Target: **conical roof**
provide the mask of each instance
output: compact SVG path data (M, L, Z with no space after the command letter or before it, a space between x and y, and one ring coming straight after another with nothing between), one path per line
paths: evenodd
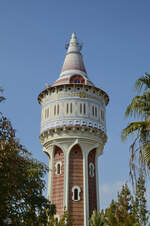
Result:
M79 70L86 73L86 71L82 57L82 56L81 52L80 54L81 46L78 41L76 36L75 32L74 32L71 37L70 43L69 43L67 52L64 63L62 69L61 75L65 73L64 72L72 70Z
M74 82L71 79L71 77L76 75L77 77L76 76L77 80L80 76L81 83L83 83L88 85L92 85L94 84L90 81L88 79L87 73L85 68L82 55L80 51L82 46L79 43L75 32L73 32L69 43L66 47L67 49L67 51L62 69L59 77L53 85L58 85L72 83ZM84 82L82 81L84 80ZM83 80L82 79L83 77Z

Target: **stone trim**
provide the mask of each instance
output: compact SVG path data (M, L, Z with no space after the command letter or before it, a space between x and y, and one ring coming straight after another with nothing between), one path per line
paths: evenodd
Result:
M75 201L80 201L80 194L81 190L79 186L73 186L72 189L73 195L72 196L72 200ZM78 191L78 200L75 200L74 193L75 189L79 190Z

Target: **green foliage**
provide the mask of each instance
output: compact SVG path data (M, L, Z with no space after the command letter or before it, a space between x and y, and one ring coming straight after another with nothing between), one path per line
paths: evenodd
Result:
M142 172L141 172L137 182L136 185L135 200L134 198L133 205L133 212L134 212L136 216L139 221L140 225L143 226L147 225L149 217L148 215L148 211L146 207L146 201L147 203L145 196L146 190L145 186L145 182Z
M93 211L93 213L90 219L90 226L104 226L104 221L105 221L104 217L104 213L102 211L101 213L96 211Z
M139 95L134 97L131 102L127 108L125 113L126 117L133 117L141 120L131 122L127 127L122 130L122 139L125 140L128 136L132 134L135 137L130 147L131 152L130 153L130 175L132 179L132 182L136 182L137 178L137 175L139 175L139 169L143 171L145 177L146 175L146 171L150 169L150 74L146 73L142 77L137 80L135 84L136 89Z
M110 226L117 225L117 220L115 214L117 206L117 204L113 199L112 201L109 208L106 208L105 213L105 222L108 223L106 224Z
M46 226L68 226L73 225L71 226L76 226L75 220L70 217L68 211L67 213L66 208L64 208L64 213L60 220L58 221L56 217L53 215L51 215L48 219Z
M48 169L44 164L32 158L30 153L19 143L15 136L15 131L12 126L9 120L1 114L0 117L0 186L0 225L3 225L4 221L11 218L13 225L32 225L32 223L36 223L44 217L44 210L49 208L52 206L49 202L42 194L45 184L45 182L43 178Z
M133 212L133 206L132 204L133 200L133 196L132 196L127 184L126 184L122 186L122 189L120 193L118 193L118 199L116 207L115 216L117 221L117 225L120 226L134 226L132 225L140 226L137 219L135 214Z
M142 173L138 180L136 186L136 190L135 197L132 195L129 189L127 184L123 185L121 191L118 195L117 201L112 200L112 201L109 207L104 211L102 210L101 212L93 211L93 214L90 219L90 226L143 226L147 225L148 221L148 209L147 211L146 206L145 191L146 193L145 185L145 181L143 180Z

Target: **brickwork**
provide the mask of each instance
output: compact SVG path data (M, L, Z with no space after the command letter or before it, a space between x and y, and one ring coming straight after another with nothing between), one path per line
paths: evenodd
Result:
M91 151L90 152L88 156L88 177L89 193L89 216L91 216L93 212L93 210L97 210L97 202L96 187L96 171L95 160L96 150L94 149ZM93 163L94 167L94 175L95 176L91 177L89 167L90 162L91 163Z
M76 222L76 226L83 226L84 224L84 204L83 191L84 193L83 186L83 159L82 152L79 146L77 145L75 145L72 149L70 153L69 164L69 210L70 216L75 218ZM72 191L72 187L75 186L79 186L81 190L80 195L80 200L78 201L73 201L72 198L73 194Z
M64 198L64 154L62 150L59 147L55 146L54 151L54 160L53 177L52 194L52 203L54 203L56 205L57 213L59 216L62 216L64 208L63 200ZM56 168L55 166L58 161L61 161L62 163L61 170L61 174L59 175L56 174Z

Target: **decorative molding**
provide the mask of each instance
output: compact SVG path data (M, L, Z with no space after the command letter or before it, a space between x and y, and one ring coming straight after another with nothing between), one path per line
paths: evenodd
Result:
M94 177L95 173L95 168L93 163L91 161L89 164L89 173L90 177Z
M73 186L72 189L73 194L72 197L73 202L74 201L80 201L81 198L80 197L81 188L78 186ZM76 188L78 192L78 198L79 199L75 200L74 194Z

